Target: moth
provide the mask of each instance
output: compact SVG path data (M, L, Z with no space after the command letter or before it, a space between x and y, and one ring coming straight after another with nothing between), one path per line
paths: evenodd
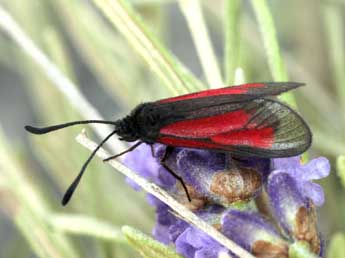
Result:
M114 129L108 136L103 139L84 164L80 172L65 194L62 202L63 206L69 201L81 178L87 166L98 150L109 138L116 134L121 140L129 142L138 141L127 150L119 154L109 157L105 161L118 157L134 149L143 143L151 144L158 143L167 145L166 151L161 160L161 164L177 179L181 182L189 198L187 189L181 178L164 163L174 147L206 149L213 151L227 152L236 157L252 157L273 158L295 156L301 154L310 147L312 140L312 134L307 124L299 114L288 106L272 97L299 87L304 84L293 82L265 82L263 83L252 83L216 89L211 89L184 95L141 104L134 108L129 115L116 121L91 120L77 121L41 128L25 126L26 131L35 134L44 134L67 127L76 125L94 123L114 125Z

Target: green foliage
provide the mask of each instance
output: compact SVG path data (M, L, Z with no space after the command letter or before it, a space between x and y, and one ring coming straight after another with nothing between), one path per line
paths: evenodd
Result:
M343 155L341 155L337 157L336 166L337 173L340 179L343 186L344 188L345 186L345 156Z
M276 81L287 81L288 77L284 62L281 53L276 33L276 30L273 19L272 14L271 14L266 0L251 1L258 21L259 27L265 47L267 58L273 79ZM295 101L291 92L280 95L280 99L286 102L292 106L296 107Z
M111 224L106 222L101 221L96 218L83 215L59 214L53 214L48 216L48 220L51 226L55 229L62 232L75 235L84 235L106 240L110 241L114 243L125 243L120 230Z
M184 15L190 30L198 55L201 64L208 83L211 88L216 87L214 88L221 87L223 84L219 68L212 45L211 41L209 37L209 33L206 27L204 16L202 10L200 1L196 0L180 0L179 3L180 8Z
M311 126L314 134L313 156L320 153L337 159L336 167L338 176L325 181L326 204L320 220L326 220L331 229L345 230L344 190L335 184L339 179L345 187L345 118L344 114L345 102L344 84L345 48L343 9L342 1L325 1L308 4L321 11L323 21L315 20L315 12L307 12L299 6L306 3L285 1L278 4L273 1L260 0L250 1L253 9L248 11L242 0L224 0L224 5L219 6L213 1L182 0L178 3L170 0L95 0L91 1L3 0L0 5L8 11L40 49L76 84L84 83L86 79L78 74L81 64L87 68L95 82L93 93L105 92L114 105L115 118L140 102L203 89L221 86L223 73L225 83L230 84L261 79L283 81L290 79L307 82L308 86L299 92L297 104ZM113 257L122 258L136 256L118 228L125 224L137 227L149 233L153 224L153 212L146 203L143 194L138 194L123 182L123 178L99 162L93 162L70 206L63 210L59 205L60 197L89 153L75 143L74 137L81 129L71 129L43 137L29 137L29 145L25 146L17 138L7 139L0 130L0 188L3 211L17 229L19 234L12 232L15 248L0 248L0 256L11 258L29 256L29 251L38 257ZM10 40L0 33L0 64L15 73L23 82L22 89L29 97L40 125L75 120L86 115L77 108L82 105L67 93L76 92L70 88L62 91L46 77L46 70L40 68ZM187 23L205 78L196 78L168 47L166 37L176 37L168 30L171 21L164 19L167 9L174 5L179 7ZM180 257L174 251L135 229L125 226L122 231L129 243L145 257ZM343 233L336 233L329 242L327 258L342 257L345 245ZM312 257L303 243L297 243L289 249L291 257ZM327 47L321 46L315 52L320 53L316 62L309 61L313 42L324 42ZM217 37L224 34L224 59L217 56L220 44ZM294 107L296 102L289 92L281 98ZM319 38L312 37L312 21L318 26ZM308 52L307 59L299 59L300 53ZM307 29L297 29L304 23L309 24ZM300 12L304 18L289 16ZM221 71L219 63L220 58L224 63ZM296 26L294 18L301 22ZM309 68L317 63L320 67Z
M224 47L225 45L224 54L224 70L226 78L226 84L233 84L235 81L235 71L239 64L239 52L240 50L239 45L240 39L239 35L240 31L240 17L242 0L224 0L224 26L225 42Z
M175 253L172 249L157 241L153 239L147 235L136 229L128 226L123 226L122 231L128 241L143 257L148 258L159 258L163 257L170 258L181 258L181 256Z
M111 2L103 0L94 0L95 3L112 23L125 37L132 46L145 61L153 72L159 77L172 93L176 94L180 94L204 88L201 83L192 75L188 71L179 61L175 59L172 55L152 33L148 29L138 14L134 11L129 3L124 0L113 1Z
M329 246L327 253L327 258L345 258L345 235L342 233L337 233L333 235L330 241Z

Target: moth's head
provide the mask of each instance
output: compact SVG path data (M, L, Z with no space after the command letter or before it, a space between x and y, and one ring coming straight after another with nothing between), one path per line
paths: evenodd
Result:
M131 116L126 116L126 117L115 122L115 129L116 133L119 137L119 139L124 141L131 142L135 141L139 139L138 131L136 126Z

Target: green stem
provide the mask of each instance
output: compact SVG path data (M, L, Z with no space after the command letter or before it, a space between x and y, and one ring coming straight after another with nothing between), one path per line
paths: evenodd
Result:
M239 23L241 8L242 0L226 0L224 8L225 12L224 19L225 46L225 51L224 67L226 82L226 84L233 84L235 81L235 71L239 64L239 49L240 51L239 44L240 38L239 33L240 21Z
M188 92L202 89L203 85L180 64L162 45L149 31L146 26L137 13L133 10L128 2L124 0L93 0L95 3L115 27L119 30L132 46L142 57L148 64L152 70L175 95L183 94Z
M197 50L198 56L202 65L203 70L207 80L211 88L221 87L223 84L220 71L214 51L212 45L207 28L205 22L200 3L198 0L179 0L179 5L184 15L187 22L192 35L193 40Z
M286 68L282 58L273 19L272 15L270 11L266 0L256 0L251 2L253 7L258 21L260 30L264 43L266 51L268 62L272 76L275 81L288 81L288 76ZM296 108L297 105L292 93L288 92L289 93L282 94L280 97L281 100Z
M345 110L345 75L344 71L345 67L345 34L343 30L343 9L339 8L339 6L330 4L325 4L324 9L324 20L326 28L325 31L327 35L325 38L328 40L328 50L330 51L331 71L333 75L336 87L336 95L340 103L341 110ZM343 112L343 122L345 126L345 116Z
M345 189L345 155L339 155L337 158L336 164L337 174L340 179L342 185Z
M125 244L127 243L122 234L121 230L108 223L99 220L95 218L82 215L60 214L55 214L48 217L48 222L58 231L76 235L85 235L118 243Z

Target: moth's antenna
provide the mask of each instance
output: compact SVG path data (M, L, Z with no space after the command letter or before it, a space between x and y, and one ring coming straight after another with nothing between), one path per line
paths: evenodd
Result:
M40 128L36 127L29 126L25 126L25 129L29 132L33 134L44 134L57 130L71 126L82 124L96 123L105 124L110 124L114 125L117 123L113 121L94 120L85 120L83 121L78 121L70 122L62 124L55 125L47 127Z
M96 153L100 148L109 138L115 134L116 134L116 130L115 130L106 137L105 138L96 148L91 154L87 160L82 167L81 170L78 175L73 182L69 187L66 192L62 200L62 205L64 206L68 203L74 192L79 183L82 176L88 165Z

